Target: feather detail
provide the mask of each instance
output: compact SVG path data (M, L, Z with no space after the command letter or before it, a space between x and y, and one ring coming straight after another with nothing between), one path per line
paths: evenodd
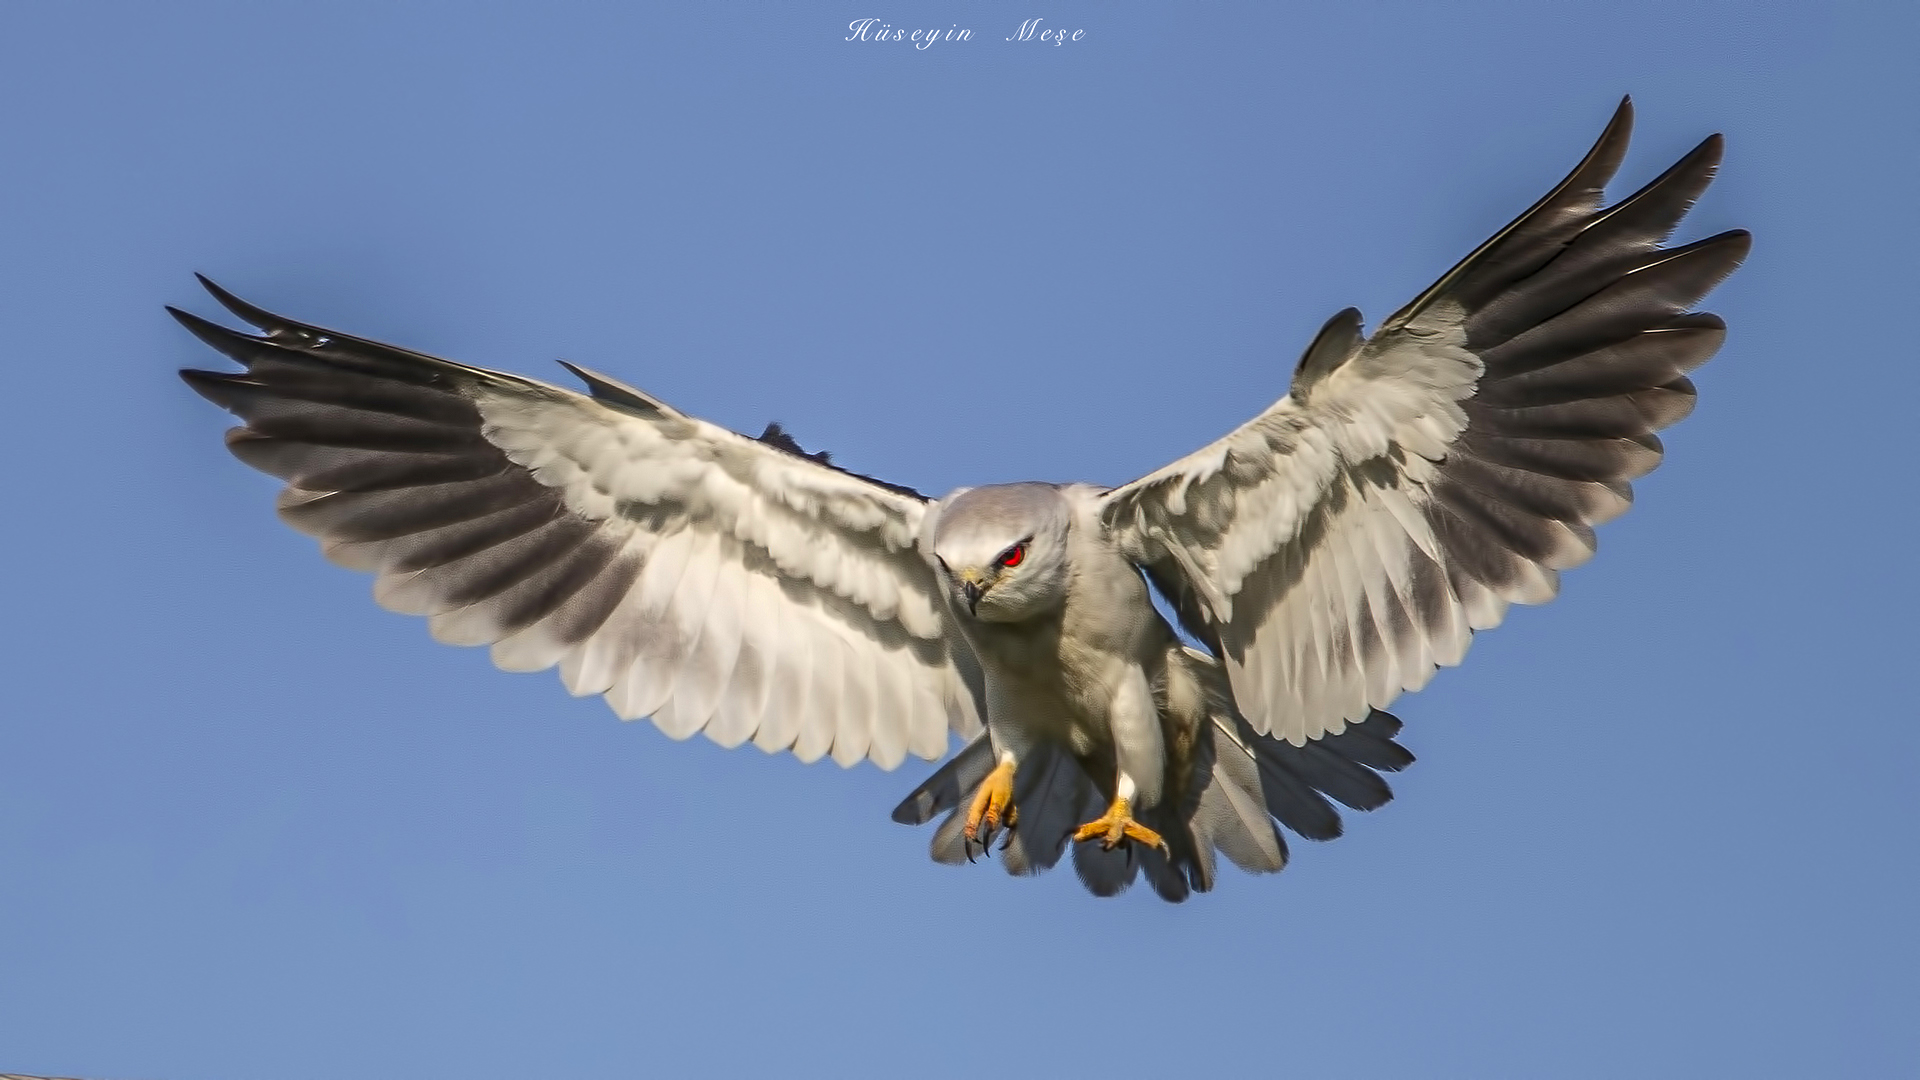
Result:
M287 523L318 538L329 559L375 574L375 599L396 611L426 616L437 640L490 647L496 664L511 671L557 667L574 694L602 694L622 718L648 716L674 739L703 731L720 744L789 748L810 761L830 751L843 766L872 757L890 769L908 754L943 754L949 729L972 735L980 726L978 667L948 627L938 584L914 547L927 501L917 493L842 470L778 432L753 440L693 418L611 377L571 365L592 396L299 323L246 303L207 282L220 304L265 332L247 335L177 311L184 327L246 368L245 373L182 372L190 387L243 419L227 440L239 459L290 484L277 504Z
M1631 504L1630 484L1663 458L1656 431L1687 416L1695 397L1687 373L1710 357L1725 335L1720 319L1688 311L1745 259L1750 237L1737 230L1674 248L1660 247L1714 176L1722 144L1715 135L1628 199L1605 208L1602 191L1625 155L1633 110L1624 102L1594 148L1567 179L1360 343L1356 311L1337 314L1308 347L1289 395L1215 444L1107 494L1100 514L1115 542L1170 594L1203 599L1183 609L1183 621L1226 660L1238 706L1257 731L1277 733L1297 747L1364 717L1463 657L1472 632L1497 626L1511 603L1541 604L1557 593L1559 572L1582 564L1595 549L1594 528Z

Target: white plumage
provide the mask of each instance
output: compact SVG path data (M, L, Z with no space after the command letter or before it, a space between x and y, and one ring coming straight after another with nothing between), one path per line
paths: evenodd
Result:
M1600 192L1624 154L1632 113L1625 103L1591 153L1561 185L1364 340L1357 311L1336 314L1306 351L1285 397L1217 442L1120 489L1032 484L963 490L938 501L835 468L777 430L751 439L689 416L610 378L577 368L591 395L425 356L274 316L207 284L224 306L265 332L246 336L176 311L192 331L248 368L244 374L183 373L195 388L246 421L228 435L236 456L287 481L279 511L337 562L373 573L382 605L426 617L438 641L491 647L496 665L517 672L556 667L572 694L601 694L622 718L650 717L665 734L895 768L908 754L939 758L953 732L974 741L901 804L895 818L915 823L952 811L933 839L937 859L968 859L1000 834L1009 870L1036 873L1072 851L1081 878L1097 893L1117 892L1141 873L1169 900L1212 887L1216 849L1247 870L1279 870L1287 852L1273 819L1312 839L1339 834L1331 799L1367 810L1391 798L1378 773L1410 763L1384 707L1463 655L1473 632L1499 624L1508 605L1549 600L1560 572L1591 557L1594 526L1628 507L1628 485L1661 459L1655 431L1686 415L1694 395L1685 373L1711 356L1725 332L1717 318L1687 312L1745 256L1747 235L1731 232L1678 249L1659 247L1714 174L1717 136L1632 197L1603 209ZM1152 608L1148 580L1170 599L1193 649Z

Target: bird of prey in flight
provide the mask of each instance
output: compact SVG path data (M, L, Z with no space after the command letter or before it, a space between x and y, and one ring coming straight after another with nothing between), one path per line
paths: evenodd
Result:
M511 672L555 668L573 695L601 694L621 718L648 717L667 734L893 769L909 754L937 760L955 732L968 743L893 811L903 824L944 818L931 839L934 859L962 863L996 847L1010 872L1038 873L1068 856L1091 892L1111 896L1141 877L1168 901L1213 887L1219 854L1248 872L1280 871L1288 851L1278 824L1312 840L1340 834L1335 802L1366 811L1392 798L1381 774L1410 764L1387 706L1463 656L1473 632L1498 625L1508 605L1550 600L1559 574L1594 553L1594 526L1628 509L1631 483L1661 461L1658 431L1689 413L1696 393L1687 376L1722 344L1724 322L1691 309L1747 255L1745 231L1662 246L1716 171L1722 140L1714 135L1637 193L1606 207L1602 195L1627 150L1633 110L1624 101L1592 150L1565 180L1366 337L1355 309L1334 314L1306 349L1282 398L1215 443L1126 485L1024 483L960 489L938 500L837 467L773 425L758 439L717 427L605 375L570 365L586 394L287 320L204 284L254 335L173 311L186 327L246 371L181 373L194 389L243 420L226 438L237 458L284 481L277 511L337 563L372 573L382 606L426 617L437 640L490 647L494 663ZM1178 631L1154 607L1155 590L1177 617Z

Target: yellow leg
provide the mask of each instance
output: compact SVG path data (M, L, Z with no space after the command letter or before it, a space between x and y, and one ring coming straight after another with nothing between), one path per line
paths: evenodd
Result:
M981 835L990 836L1000 824L1004 813L1006 822L1011 825L1013 821L1011 803L1014 787L1014 764L1003 760L982 782L968 811L964 833L968 841L980 842Z
M1130 839L1165 852L1169 849L1160 834L1135 821L1131 815L1129 801L1123 797L1117 797L1104 816L1081 826L1074 835L1074 841L1100 839L1104 848L1111 849L1125 839Z

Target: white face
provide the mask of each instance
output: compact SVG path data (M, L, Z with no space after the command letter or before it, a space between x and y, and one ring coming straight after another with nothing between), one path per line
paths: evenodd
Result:
M1056 492L1043 485L1010 485L964 492L943 509L933 545L933 559L956 613L989 622L1018 622L1044 613L1060 604L1065 580L1066 515Z

